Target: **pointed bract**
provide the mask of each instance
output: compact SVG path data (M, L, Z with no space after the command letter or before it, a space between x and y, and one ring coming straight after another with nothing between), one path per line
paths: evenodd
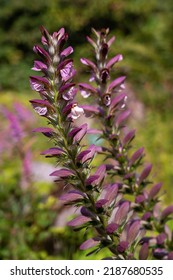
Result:
M63 168L58 170L57 170L51 173L50 176L54 176L62 178L67 178L65 177L72 176L73 175L74 177L74 172L68 169Z
M83 225L84 224L91 221L92 220L88 217L86 217L82 215L80 216L79 216L68 222L67 225L70 226L74 227Z
M148 177L150 173L152 168L152 164L148 164L143 170L140 175L139 178L139 184L143 181Z
M91 238L87 240L80 245L80 249L83 250L85 250L96 246L100 244L100 240L97 238Z
M142 260L146 260L148 258L149 252L149 247L148 243L144 243L141 247L140 251L139 252L139 259Z
M129 211L130 205L128 201L126 201L122 203L119 207L119 208L116 213L114 218L114 222L117 224L121 224L127 216L127 215Z

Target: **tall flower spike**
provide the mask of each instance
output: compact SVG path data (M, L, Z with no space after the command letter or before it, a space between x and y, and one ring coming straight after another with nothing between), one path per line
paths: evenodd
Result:
M157 184L152 187L150 191L146 190L147 186L152 183L148 179L153 165L149 164L142 169L139 173L137 168L143 163L144 151L143 147L132 153L130 151L135 134L135 130L130 131L124 135L123 130L127 131L126 126L126 122L131 112L126 107L127 94L125 91L125 76L118 77L111 81L111 72L113 67L124 58L119 54L108 60L109 50L115 38L114 35L110 40L108 37L109 33L109 29L98 31L91 29L96 38L95 40L89 37L87 39L94 49L95 53L95 61L93 62L85 57L81 59L82 64L90 70L92 79L88 80L93 84L79 82L79 88L83 97L91 98L92 105L84 105L83 107L86 117L92 117L98 120L102 129L102 134L100 133L100 138L104 139L106 147L104 150L105 160L110 159L116 164L108 169L107 176L111 176L116 179L115 183L120 186L114 200L109 210L109 215L112 216L116 209L114 224L120 223L124 218L129 226L132 222L133 226L123 232L130 232L131 239L134 239L140 226L141 236L145 232L142 228L150 229L156 231L162 232L164 227L163 223L171 218L172 210L172 205L168 207L156 214L155 206L159 200L158 195L162 184ZM129 248L128 242L123 240L118 244L117 251L127 258L126 252ZM149 256L150 244L146 244L142 246L139 254L141 259L145 259ZM126 210L127 202L122 197L127 194L131 196L131 214ZM160 254L161 258L168 258L168 251L172 251L166 244L167 248L164 254ZM130 221L130 217L134 214L139 222L141 217L143 223ZM155 249L153 256L159 254ZM134 256L132 251L129 255ZM119 235L121 232L118 227ZM156 220L152 222L154 217ZM95 81L95 87L93 83Z
M62 181L71 188L68 192L62 195L61 199L67 204L74 205L80 208L80 215L68 223L68 226L77 227L77 230L95 228L94 236L82 243L79 249L84 250L95 247L89 254L98 252L103 248L107 247L116 259L130 259L134 258L146 259L152 254L153 258L160 259L172 259L172 248L173 234L166 223L172 218L173 206L165 207L162 212L158 205L159 199L158 194L162 186L158 183L148 190L147 186L152 183L147 179L153 166L149 164L138 172L138 167L142 164L144 148L140 148L136 152L130 151L135 134L135 130L128 130L125 125L130 112L126 107L127 94L125 90L125 76L116 77L112 81L112 70L122 59L123 55L119 54L108 60L109 51L115 37L109 38L109 29L104 29L100 31L92 30L96 39L87 37L95 52L95 62L83 57L81 61L91 72L91 81L97 85L80 82L77 88L72 80L76 72L73 66L73 60L67 57L74 51L71 46L65 47L68 37L64 27L51 35L45 28L41 27L43 47L35 46L34 51L40 59L34 62L33 70L41 72L42 76L30 76L31 88L39 94L40 99L31 100L32 106L39 115L48 119L49 127L39 127L33 131L41 133L54 142L53 147L41 152L47 157L56 157L58 168L50 174L57 181ZM104 146L100 147L93 144L87 147L82 142L88 132L97 134L100 139L104 141ZM85 113L87 117L93 117L101 127L89 128L87 123L77 125L75 120ZM92 98L92 105L85 104L80 107L75 99L78 88L84 97ZM96 154L101 154L103 163L99 166L93 166L93 160ZM149 228L148 236L144 237L145 233ZM157 233L153 238L152 232ZM127 195L131 197L127 201Z

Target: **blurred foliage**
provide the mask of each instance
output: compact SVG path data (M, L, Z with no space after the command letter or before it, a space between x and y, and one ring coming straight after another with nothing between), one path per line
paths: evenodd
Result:
M65 220L69 220L67 214L64 215L64 207L58 200L59 195L63 192L63 186L42 179L43 174L34 173L33 167L39 170L41 163L37 159L39 152L37 146L37 142L34 135L30 133L34 124L37 120L23 103L16 102L16 98L13 98L12 106L7 103L8 97L1 98L2 103L0 107L0 117L2 121L0 129L0 166L1 170L0 183L0 259L73 259L81 257L76 253L84 238L83 234L74 232L70 228L65 226ZM59 222L59 218L62 214L64 218L64 226ZM45 166L44 172L49 173ZM74 208L69 213L74 214ZM41 147L39 142L39 147L43 148L41 144ZM84 257L84 252L81 256Z
M115 74L125 74L136 99L144 104L144 112L142 118L136 120L135 125L137 129L136 146L144 146L146 151L146 160L153 162L154 181L163 181L168 194L163 197L169 204L173 199L172 185L173 181L173 166L172 162L173 152L172 144L173 126L173 39L172 35L173 21L173 1L149 0L101 0L53 0L49 1L39 0L34 2L27 0L0 0L0 80L1 102L8 107L12 105L14 101L22 101L25 106L35 93L29 92L29 75L33 74L30 69L33 65L34 57L32 50L34 44L39 44L40 40L39 26L44 25L50 33L64 26L69 34L69 42L75 49L73 56L78 73L76 81L80 78L81 83L89 77L80 63L80 57L90 57L92 52L85 38L91 31L91 27L98 29L109 26L111 35L116 35L117 39L112 48L111 54L123 53L124 60L119 65ZM57 200L54 192L57 186L47 183L42 184L29 182L30 187L24 190L20 186L22 175L22 159L11 142L10 155L8 146L1 155L0 166L3 171L0 180L0 259L84 259L86 254L77 250L84 237L66 227L62 228L54 226L58 213L56 206ZM38 157L41 149L47 148L48 142L38 135L31 148L34 159ZM2 130L8 125L2 118L0 132L0 143L2 144L5 135L8 140L10 136ZM24 141L26 146L31 136L31 130L37 125L32 121L27 129L27 136ZM106 251L101 255L96 255L95 258L102 258L106 256Z
M28 81L29 70L32 66L33 57L32 48L34 44L39 43L40 37L39 26L44 24L50 33L64 26L70 34L70 42L75 49L74 58L79 68L79 56L88 54L88 46L84 37L91 33L91 27L98 29L104 27L109 27L112 34L116 35L117 41L112 50L114 54L118 52L123 53L125 59L121 66L120 70L124 73L128 74L128 81L133 83L138 89L140 96L147 86L151 84L152 95L158 98L157 95L158 88L152 87L160 84L159 91L163 92L164 88L170 94L172 85L173 65L173 61L172 57L173 49L172 29L173 25L173 2L170 0L165 1L157 0L150 0L149 2L144 0L102 0L54 0L48 1L40 0L32 3L27 0L0 0L0 60L1 66L0 85L2 89L10 88L20 90L25 88L29 88Z

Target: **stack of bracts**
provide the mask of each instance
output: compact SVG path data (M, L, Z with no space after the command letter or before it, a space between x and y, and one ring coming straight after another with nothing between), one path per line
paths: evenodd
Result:
M63 28L51 35L45 28L41 27L43 47L34 46L34 51L40 59L35 61L33 70L40 71L43 75L30 77L31 88L39 93L40 99L35 99L30 101L35 111L41 116L47 118L48 126L36 128L34 132L40 132L50 139L53 146L40 153L48 157L55 157L58 168L49 176L55 176L55 181L63 181L68 191L60 197L66 204L76 206L81 213L67 224L77 230L95 228L94 236L81 244L80 249L84 250L92 248L88 254L96 253L106 247L110 250L111 259L173 259L173 234L167 223L171 218L173 211L173 204L161 210L160 203L161 183L153 184L148 178L152 168L151 163L143 166L144 148L133 151L132 142L135 136L135 130L129 130L125 124L130 114L130 110L126 108L127 94L125 88L125 76L118 77L112 81L111 78L112 70L123 57L119 54L109 60L108 54L115 37L109 38L109 30L105 29L98 32L93 29L95 40L89 37L86 38L93 48L95 53L95 62L85 58L81 58L81 62L89 69L91 75L88 83L80 83L76 86L73 80L76 71L73 65L73 60L69 56L74 51L71 46L65 47L68 36ZM86 136L92 133L102 140L103 146L92 144L86 147ZM87 122L77 126L82 115L89 118L93 118L100 128L89 128ZM75 99L78 90L85 99L90 99L89 104L79 105ZM96 168L93 161L96 156L105 162Z

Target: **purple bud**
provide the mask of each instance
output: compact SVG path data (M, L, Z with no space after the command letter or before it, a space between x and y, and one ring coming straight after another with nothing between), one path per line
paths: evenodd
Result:
M124 121L128 118L131 113L131 111L129 110L127 110L119 114L116 120L116 125L117 127L121 126Z
M88 36L86 36L87 41L95 48L97 47L97 46L93 40Z
M109 201L110 204L116 197L118 192L118 188L119 188L118 184L114 184L112 185L108 185L105 189L106 193L104 197L105 199Z
M60 155L65 152L63 150L59 148L53 147L54 148L50 148L46 150L45 149L42 153L41 151L41 155L45 155L47 157L51 157Z
M158 193L160 190L162 186L162 183L157 183L159 184L154 185L151 189L148 195L148 197L150 200L154 198Z
M167 259L169 260L173 260L173 251L171 252L169 252L168 255Z
M80 249L83 250L84 250L94 247L100 243L100 238L91 238L87 240L81 244Z
M45 44L49 44L48 43L50 39L50 36L48 32L44 26L40 26L40 30L43 36L44 36L44 40Z
M74 172L68 169L63 168L58 170L57 170L51 173L50 176L54 176L62 178L67 178L65 177L72 176L73 175L74 177Z
M70 89L70 88L75 86L75 84L73 83L67 83L65 84L64 84L60 87L59 92L60 93L62 94Z
M99 180L99 175L92 175L88 178L87 178L85 182L86 186L91 185L96 185L97 183L98 178Z
M108 67L108 69L114 66L114 64L122 60L123 60L123 56L120 54L117 55L108 61L108 62L106 66L107 69Z
M86 65L87 66L88 66L94 70L98 69L97 68L95 64L91 61L85 58L81 58L80 60L82 64Z
M101 208L107 204L108 200L106 199L101 199L97 200L95 204L96 208Z
M144 149L143 147L141 148L140 148L135 152L133 154L129 161L130 165L132 165L136 162L135 161L139 160L143 155Z
M111 37L107 43L109 47L110 47L115 40L115 36L114 36L112 37Z
M141 248L139 252L139 260L146 260L148 258L149 252L149 248L148 243L144 243Z
M67 225L70 226L75 227L76 226L80 226L86 223L91 221L92 220L88 217L82 216L83 215L79 216L68 222Z
M161 233L156 237L157 243L158 245L162 245L164 242L166 238L166 234L165 233Z
M78 104L76 102L72 102L68 104L63 108L62 113L62 114L66 116L70 114L71 113L71 109Z
M125 252L129 245L127 241L122 241L118 244L117 249L117 250L120 254L121 253Z
M127 145L129 143L133 140L135 136L135 130L136 132L135 128L134 130L129 131L125 136L123 139L122 144L123 142L123 146Z
M76 161L81 161L83 164L87 159L91 159L90 158L86 158L86 160L83 160L83 158L84 158L92 151L88 149L89 150L85 150L79 153L76 159L78 160Z
M115 223L111 223L107 225L109 226L106 227L106 231L108 234L112 234L113 233L118 229L119 225Z
M139 184L147 178L150 173L152 168L152 164L148 164L143 170L140 175L139 178Z
M98 176L98 178L95 183L95 184L99 185L102 180L103 180L106 175L106 167L103 163L103 165L100 165L97 169L94 175Z
M164 228L164 232L165 232L169 241L171 241L173 236L171 230L167 224L165 224Z
M87 132L87 128L88 128L87 124L82 124L84 125L80 126L80 130L77 132L73 138L73 143L80 142Z
M133 222L130 226L127 233L127 239L129 243L130 243L134 242L139 233L140 227L141 227L140 222L141 221L137 220Z
M87 217L94 218L95 218L95 214L94 214L89 210L85 207L83 207L85 206L81 207L80 211L82 215Z
M51 137L53 135L54 131L54 130L48 127L38 127L40 128L36 128L31 131L34 132L38 132L42 133L47 137Z
M149 218L153 215L152 214L151 212L147 212L145 213L144 213L141 219L145 221L147 221L149 219L151 219Z
M154 218L158 219L160 217L161 213L161 211L159 203L157 203L156 205L155 203L153 210L153 214Z
M61 58L62 56L66 57L70 55L72 52L73 54L73 48L70 46L68 47L61 52Z
M85 195L81 192L76 190L72 191L70 191L66 194L62 194L64 195L60 196L60 200L67 201L65 202L70 202L78 200L81 200L84 196Z
M109 86L108 87L108 91L110 92L111 91L116 87L123 83L126 78L125 76L122 76L118 78L111 82Z
M46 51L42 48L38 46L34 46L33 49L34 52L38 54L41 58L46 59L49 63L51 61L50 57L47 51Z
M161 216L161 218L162 220L166 218L168 218L166 217L173 213L173 205L167 207L162 211Z
M116 213L114 218L114 222L117 224L121 224L125 218L126 218L129 211L130 205L128 201L126 201L122 203Z
M34 68L33 66L32 70L37 71L43 71L43 73L46 69L47 71L47 65L40 61L36 61L38 60L34 61Z
M144 195L138 195L135 199L135 203L138 203L139 204L145 201L146 199Z
M122 93L118 95L113 98L110 105L110 111L112 112L117 106L118 105L123 102L124 102L125 97L126 99L126 94L124 93Z
M77 159L76 157L77 161L82 161L80 162L85 163L87 160L91 160L94 156L96 152L95 145L91 145L87 150L85 150L78 154Z

